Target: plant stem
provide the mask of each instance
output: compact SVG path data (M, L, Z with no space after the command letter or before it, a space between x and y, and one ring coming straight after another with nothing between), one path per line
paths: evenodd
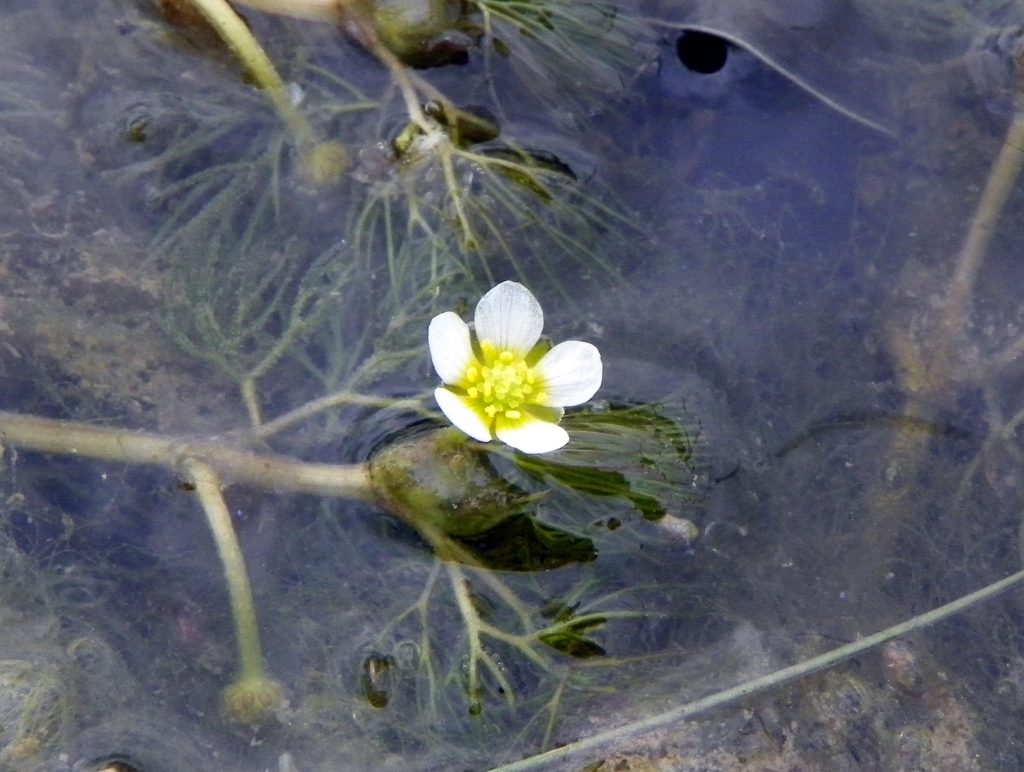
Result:
M258 428L262 423L262 416L254 377L250 374L244 377L241 381L240 388L242 398L249 416L250 422L253 428Z
M888 641L943 620L1024 584L1024 571L1020 571L982 589L901 623L854 642L788 667L685 704L652 717L598 733L586 738L514 763L495 768L492 772L518 772L536 769L557 762L561 769L567 760L595 750L615 741L619 741L679 722L711 709L725 706L751 696L795 681L831 667Z
M300 145L313 145L315 138L312 128L291 102L282 79L261 45L226 0L193 0L194 3L225 43L245 66L257 84L265 91L284 122L293 133Z
M254 453L209 440L197 440L101 427L79 422L65 421L0 411L0 441L2 445L41 452L59 453L120 462L158 465L177 471L183 462L190 459L204 462L230 482L246 483L279 491L298 492L377 503L365 464L319 464L302 462L276 455Z
M945 313L945 325L947 334L960 332L967 321L976 277L999 220L1024 166L1024 60L1017 60L1018 79L1013 118L999 153L991 169L958 258Z
M183 462L184 470L194 485L215 542L226 580L239 657L238 676L224 691L222 697L223 708L228 718L248 724L261 724L280 706L283 693L281 685L265 674L253 597L245 563L222 492L222 485L216 471L209 463L193 458L186 458Z
M337 23L341 14L340 7L345 3L338 0L239 0L240 4L244 5L262 12L282 15L304 20Z
M437 415L432 411L424 410L421 398L399 399L366 395L346 390L341 390L312 401L253 428L253 435L263 439L281 432L326 410L345 405L358 405L385 408L397 411L406 410L416 412L425 417Z
M481 698L479 684L478 663L483 654L480 639L480 620L470 597L468 583L458 563L449 562L445 565L466 631L469 652L466 667L467 689L471 715L476 715L480 709Z
M220 480L215 470L205 462L191 458L184 461L184 468L194 485L215 541L219 556L223 566L235 628L239 657L239 681L254 680L265 678L253 597L243 556L238 543L229 512L222 496Z

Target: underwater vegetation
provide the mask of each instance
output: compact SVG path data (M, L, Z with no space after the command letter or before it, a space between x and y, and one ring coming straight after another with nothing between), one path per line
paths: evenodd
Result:
M91 0L81 3L10 3L0 13L0 764L19 770L182 769L340 769L541 768L566 764L665 769L806 768L1016 768L1024 755L1016 734L1022 703L1020 405L1022 337L1016 240L1024 126L1019 9L1014 3L618 2L570 0Z

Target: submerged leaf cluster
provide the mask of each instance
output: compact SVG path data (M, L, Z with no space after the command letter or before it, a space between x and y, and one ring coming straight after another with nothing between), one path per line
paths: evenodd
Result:
M699 459L699 435L663 406L655 404L611 404L601 408L582 410L567 414L563 423L574 439L562 452L551 457L515 454L515 464L529 475L550 485L597 497L618 497L626 500L647 520L657 520L668 514L678 516L698 508L709 481Z
M91 0L85 3L13 3L0 12L0 196L3 200L0 324L12 409L56 412L79 421L40 419L44 441L12 440L16 414L4 412L5 505L0 515L4 582L7 708L0 730L0 767L107 765L200 768L211 747L248 745L247 768L362 767L368 756L474 769L602 734L604 716L651 715L652 700L702 698L656 719L663 725L821 667L828 640L866 635L876 621L998 579L1019 564L1020 353L1016 295L991 278L1015 270L991 238L1019 172L1020 114L991 175L1003 192L983 195L949 292L943 294L947 232L921 226L963 210L996 121L974 129L960 115L939 143L923 135L907 169L957 169L948 202L936 186L883 212L897 189L889 154L859 137L850 179L824 180L783 158L715 159L747 127L726 122L734 115L810 117L815 101L874 135L894 133L880 78L889 52L858 59L865 36L902 29L893 52L924 60L963 101L967 77L944 58L974 56L1004 109L1020 62L1006 2L969 10L941 1L915 15L911 4L858 0L794 24L785 2L627 2L568 0L248 0L243 25L265 61L237 56L196 8L241 11L243 2ZM550 301L552 334L609 344L667 312L638 310L630 324L595 318L616 299L661 298L663 278L687 312L664 329L675 336L714 319L696 338L728 375L728 425L785 432L774 408L813 405L865 362L872 392L889 383L886 420L844 420L804 432L759 467L733 476L751 485L707 522L700 510L709 484L704 439L680 404L619 401L556 413L570 441L532 456L437 427L426 327L442 311L465 318L484 290L517 280ZM936 704L960 746L980 714L963 693L991 693L1011 720L1024 705L1020 630L1012 612L996 611L987 625L932 631L959 652L965 639L986 656L943 664L941 680L909 646L893 645L848 673L788 693L785 721L760 733L787 752L829 720L817 759L867 746L876 758L924 758ZM201 613L222 573L200 544L195 459L218 466L204 485L253 560L268 667L286 686L264 677L258 645L221 708L254 729L228 728L214 705L231 656L221 615ZM640 128L623 103L655 60L638 8L664 10L663 34L703 29L746 66L727 110L702 97L661 112L661 123ZM634 194L680 188L660 233L686 247L647 276L645 229L611 189L653 169L669 136L698 137ZM465 329L475 362L493 371L444 379L483 409L518 419L526 391L488 402L487 386L521 386L547 341L504 363L481 343L477 322ZM161 476L97 473L80 459L96 437L95 459L162 464ZM844 243L819 243L831 230L844 201L857 203ZM291 482L344 469L351 487L309 488ZM749 98L766 82L804 94L773 105ZM878 324L866 287L903 307ZM810 346L788 338L814 315L826 323ZM80 458L39 475L35 450ZM921 432L963 414L971 432ZM792 139L752 123L770 152ZM804 658L766 681L764 662ZM933 123L920 114L911 122L922 135L947 121L949 110ZM904 92L915 111L930 99L914 85ZM741 671L760 675L708 699ZM705 365L696 344L675 367ZM884 633L905 636L939 615ZM638 83L649 98L669 79ZM813 294L823 269L833 292ZM636 354L672 358L675 345ZM105 747L69 745L81 733ZM96 425L121 418L132 430Z
M567 312L581 314L584 291L623 285L619 264L643 239L639 225L585 164L582 145L552 138L551 127L523 135L522 111L575 112L581 125L594 119L647 63L646 32L614 5L600 2L484 0L461 4L437 3L432 24L415 28L396 4L371 4L343 15L345 31L380 61L378 80L350 81L353 59L326 38L306 42L302 51L273 40L276 64L294 80L265 104L239 84L225 83L198 96L201 108L179 116L189 128L163 131L146 116L132 120L133 162L111 172L120 185L152 185L149 204L161 219L151 258L167 271L166 328L185 351L211 364L238 385L253 430L266 439L313 417L329 428L335 408L371 402L382 379L409 384L410 365L423 357L425 320L503 279L512 277L562 299ZM494 689L511 705L516 691L502 663L530 663L548 674L559 670L552 655L584 660L606 655L599 638L610 621L631 619L628 604L584 600L585 586L560 588L559 594L591 609L547 618L535 611L536 592L520 596L490 571L537 572L594 566L600 552L586 527L536 517L538 503L566 509L556 493L627 502L650 520L680 510L679 485L690 492L697 478L690 435L656 408L633 406L572 414L565 421L575 441L554 459L528 462L518 458L519 472L493 466L489 452L445 430L386 446L372 458L370 470L378 500L416 530L445 565L466 659L462 689L475 713ZM458 665L430 641L438 632L425 612L436 581L431 578L414 615L422 622L420 671L427 706L452 699L451 686L437 675ZM359 676L364 694L373 708L394 707L402 690L395 658L376 643ZM471 53L467 86L478 72L485 87L473 102L454 99L414 67L437 66L458 49ZM349 165L344 176L316 173L319 149L344 146Z
M352 388L352 376L369 357L379 377L382 358L400 365L417 346L407 312L429 291L474 292L505 277L550 286L575 308L582 282L594 287L621 281L617 260L639 236L636 223L595 180L584 180L562 152L516 139L516 121L506 117L517 89L487 66L491 106L460 105L416 71L389 57L388 47L401 49L390 32L382 50L360 32L369 23L394 31L411 21L392 4L371 5L376 16L368 22L354 9L346 18L355 40L381 57L381 72L390 74L407 119L391 129L395 93L387 88L372 98L373 77L359 84L339 73L352 71L352 52L338 52L336 39L318 38L305 50L287 48L288 39L269 40L277 67L292 76L286 97L302 119L298 135L294 119L274 113L281 96L268 100L243 84L211 78L187 105L155 95L129 109L123 121L128 163L110 168L111 178L127 190L145 184L147 209L160 219L151 255L172 276L165 295L167 329L186 351L210 363L240 386L252 424L260 425L273 394L259 395L258 382L289 367L312 368L328 389ZM552 99L580 99L578 72L602 73L636 67L626 56L626 39L638 40L639 26L603 3L538 2L472 3L453 19L445 2L435 10L483 51L506 50L505 57L534 85L541 70L552 80L544 87ZM337 179L328 150L346 146L348 173Z
M588 162L587 131L557 136L567 113L585 128L648 62L647 32L611 3L481 0L467 3L434 3L444 17L412 34L401 3L362 3L372 16L346 16L347 42L333 30L262 21L255 10L249 28L281 76L260 75L223 53L215 36L171 26L149 6L131 11L124 38L134 50L132 89L104 89L102 124L82 141L98 174L148 236L142 267L153 277L163 331L186 356L174 363L222 396L232 384L246 425L227 435L239 445L279 453L366 461L372 441L351 428L409 422L408 412L427 413L425 329L438 312L463 307L500 280L517 279L563 301L557 323L586 315L587 297L626 284L621 264L643 243L643 230ZM368 463L375 503L416 533L406 572L423 585L421 598L382 627L355 680L372 710L408 710L412 692L419 732L445 711L464 719L503 704L507 715L548 693L569 662L613 658L607 636L625 638L650 617L632 607L643 590L602 583L598 540L586 522L551 522L537 515L540 504L569 513L562 492L629 503L650 519L680 508L667 492L679 476L667 465L692 460L688 435L656 410L612 409L565 418L575 443L547 465L508 464L463 436L441 430L385 445ZM230 715L259 724L280 704L280 692L256 678L227 693ZM416 638L416 661L403 663L384 644L394 631ZM415 69L451 63L452 50L468 52L470 60L462 78ZM0 121L19 120L20 104L0 90ZM647 453L633 469L620 464L635 445ZM548 616L542 608L556 596L568 610ZM404 587L384 588L388 609ZM594 393L553 406L574 406Z

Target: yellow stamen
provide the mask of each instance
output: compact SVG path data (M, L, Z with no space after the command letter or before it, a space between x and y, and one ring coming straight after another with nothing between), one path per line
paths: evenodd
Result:
M524 419L523 405L545 405L547 395L543 389L541 376L526 363L525 355L512 350L499 350L490 340L480 340L480 360L467 367L462 383L469 399L476 403L479 413L490 421L500 417L509 422L518 422Z

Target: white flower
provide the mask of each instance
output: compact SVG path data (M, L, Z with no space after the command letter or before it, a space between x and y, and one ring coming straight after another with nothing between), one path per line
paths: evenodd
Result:
M495 437L524 453L542 453L555 450L568 443L568 433L558 425L566 407L585 403L601 386L603 370L599 352L593 344L569 340L547 350L544 344L539 345L543 323L543 312L536 298L521 284L507 280L487 292L475 307L474 331L456 314L448 311L432 318L428 332L429 348L434 367L445 385L435 390L435 398L442 411L455 426L478 441L489 441Z

